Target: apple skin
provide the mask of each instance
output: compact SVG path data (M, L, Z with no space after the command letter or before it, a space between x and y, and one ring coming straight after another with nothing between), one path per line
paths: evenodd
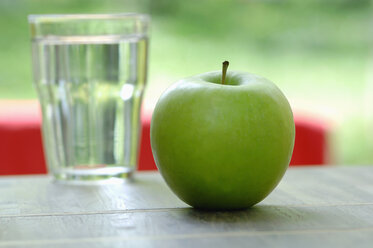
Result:
M182 200L195 208L215 210L228 210L248 208L263 200L277 185L280 181L288 167L292 154L295 136L295 127L291 108L285 96L272 82L256 75L233 71L228 71L226 78L226 85L221 84L221 72L211 72L184 79L174 84L164 92L158 101L153 113L151 124L151 147L156 164L161 174L172 191Z

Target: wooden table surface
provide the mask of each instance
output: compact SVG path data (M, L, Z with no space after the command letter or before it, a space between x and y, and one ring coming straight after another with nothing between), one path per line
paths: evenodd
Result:
M0 247L76 247L80 248L91 247L259 247L373 247L373 166L333 167L324 167L290 168L279 186L262 202L249 210L232 212L205 212L192 209L178 199L167 187L158 173L137 173L135 182L118 185L94 186L71 186L53 183L48 176L0 177Z

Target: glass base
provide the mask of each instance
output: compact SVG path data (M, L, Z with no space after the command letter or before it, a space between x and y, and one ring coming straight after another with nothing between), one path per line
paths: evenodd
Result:
M56 183L73 184L79 185L116 184L131 180L133 176L134 169L127 167L104 167L106 168L74 169L67 169L56 172L53 173Z

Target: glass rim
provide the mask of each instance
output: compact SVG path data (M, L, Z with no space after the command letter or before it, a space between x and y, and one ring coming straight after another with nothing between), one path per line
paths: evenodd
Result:
M77 21L82 20L110 20L133 19L138 19L145 22L149 22L150 20L150 16L146 14L138 13L115 13L111 14L32 14L28 15L28 21L30 24L34 24L46 21L51 22L55 21L57 22L67 20Z

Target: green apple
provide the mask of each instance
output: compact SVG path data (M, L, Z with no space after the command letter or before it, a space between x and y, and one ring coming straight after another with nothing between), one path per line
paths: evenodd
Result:
M151 124L151 145L156 165L166 182L174 193L187 204L197 208L218 210L240 209L249 207L261 201L277 186L284 174L289 164L293 150L295 131L293 116L290 105L282 92L270 81L262 77L247 73L231 71L226 73L227 62L222 72L209 72L181 80L173 85L164 92L158 101L153 113Z

